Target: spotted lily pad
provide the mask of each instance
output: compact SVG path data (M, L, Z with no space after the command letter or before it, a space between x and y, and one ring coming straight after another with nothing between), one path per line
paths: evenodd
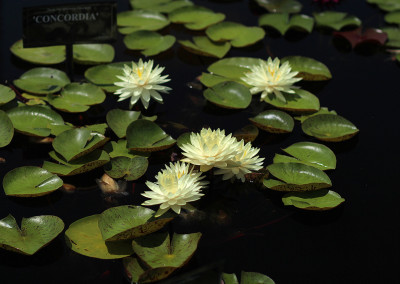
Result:
M192 43L190 40L180 40L179 43L187 50L192 53L201 55L205 56L221 58L225 56L232 46L228 42L222 43L217 43L212 41L207 38L209 37L201 36L195 36Z
M193 30L202 30L206 28L211 25L215 24L224 20L225 19L225 15L221 13L216 13L209 9L201 6L196 6L188 6L177 9L173 11L169 14L169 20L174 23L184 24L186 28Z
M264 101L278 108L283 110L288 111L295 113L304 113L317 112L320 108L320 104L319 100L316 96L309 92L305 90L299 89L295 89L293 93L281 93L285 97L286 103L279 99L273 94L267 95L264 99Z
M248 88L241 84L234 82L223 82L207 89L203 93L204 97L209 101L216 105L224 108L233 109L244 109L248 107L251 102L252 96Z
M161 229L162 227L173 219L172 215L168 216L164 213L163 217L154 218L155 211L141 206L125 205L108 209L100 215L99 224L98 224L104 240L108 241L125 240L139 237L150 234Z
M173 11L182 7L188 6L192 6L193 4L191 1L187 0L134 0L130 0L131 6L135 8L136 9L142 9L155 11L163 13L169 13Z
M48 65L57 64L64 62L66 58L65 51L65 46L49 46L45 47L25 48L23 46L23 40L19 40L13 44L10 48L10 50L14 55L23 60L31 63L38 64Z
M268 171L277 178L282 181L270 180L264 180L264 185L271 189L281 191L308 191L315 190L332 186L332 184L329 178L323 171L318 169L314 167L299 163L274 163L274 164L267 166Z
M63 118L59 114L52 110L46 107L38 106L22 106L8 110L7 113L16 131L27 135L45 137L51 135L51 129L52 125L63 125L64 123Z
M233 47L242 47L246 46L251 45L263 39L265 35L265 33L263 29L259 27L248 27L239 23L226 21L211 26L207 28L206 33L209 38L214 41L220 42L221 41L229 41Z
M50 193L56 190L62 186L63 182L58 176L53 174L45 169L39 167L31 166L22 166L24 167L19 167L12 170L6 174L3 180L3 187L6 195L12 196L25 197L33 197L45 195Z
M129 34L124 38L124 43L128 49L137 50L141 50L141 53L146 56L151 56L156 55L172 47L176 40L174 36L170 35L163 36L157 32L144 30L140 30Z
M20 229L15 219L12 215L8 215L8 216L0 220L0 247L12 251L27 255L32 255L55 239L64 229L64 222L57 216L46 215L36 216L28 218L22 218L21 227Z
M4 85L0 84L0 106L5 104L9 102L15 98L15 92L10 88Z
M99 87L90 83L70 83L64 87L59 95L51 94L47 95L47 99L50 104L54 107L60 110L68 112L83 112L88 110L91 105L99 104L103 102L106 96L103 90Z
M66 73L57 69L45 67L38 67L30 70L24 73L20 78L13 81L14 85L23 90L30 93L36 94L40 94L45 95L58 92L62 88L70 82L70 81Z
M255 0L257 4L266 9L270 12L273 13L298 13L301 11L302 7L301 3L297 1L293 0Z
M339 194L333 191L326 189L316 190L318 191L304 192L294 192L285 194L282 198L284 205L292 205L298 208L308 210L320 211L329 210L334 208L338 206L346 200L339 195Z
M110 127L119 138L122 138L126 136L126 131L130 123L138 119L141 113L140 111L127 111L119 109L111 109L107 114L106 118L107 122Z
M127 131L127 144L128 148L132 150L139 151L150 152L163 150L172 147L175 143L177 141L167 134L155 123L144 119L140 119L133 122L128 126Z
M101 215L92 215L78 220L71 224L65 233L67 245L74 251L85 256L102 259L116 259L126 257L133 253L131 246L130 241L126 241L108 242L103 240L98 224Z
M0 131L0 148L3 147L7 146L11 141L13 137L14 133L14 128L12 122L4 111L0 110L0 126L1 124Z
M253 118L249 118L250 121L259 128L263 130L267 131L271 133L288 133L292 131L294 126L294 122L292 117L286 113L282 111L276 110L269 110L262 112Z
M301 78L306 81L321 81L331 79L332 77L331 73L326 65L312 58L300 56L288 56L281 59L281 63L289 62L292 70L300 73L296 76Z
M73 58L75 62L82 64L94 65L96 64L109 63L113 61L115 55L115 51L112 45L108 44L74 44L73 47Z
M87 69L84 74L86 79L90 82L100 87L104 90L108 92L114 92L121 87L119 87L114 85L115 81L116 82L120 80L115 76L119 75L122 76L123 74L124 65L128 65L132 63L129 62L117 62L113 63L95 66Z
M355 16L348 15L348 14L343 12L329 11L324 11L326 12L314 13L313 13L316 23L317 26L321 27L330 28L337 31L342 29L343 27L348 26L357 26L357 27L361 25L361 20Z
M323 141L338 142L350 139L354 136L359 132L358 128L352 123L343 117L338 115L330 114L320 114L311 117L305 120L302 124L302 128L303 132L318 139Z
M167 17L166 17L160 13L154 11L146 10L132 10L130 11L125 11L117 14L117 25L120 26L119 31L123 34L128 34L140 30L145 30L156 31L161 29L167 26L170 22Z
M129 157L116 157L111 159L110 163L105 165L105 171L110 177L115 178L123 178L130 181L139 179L140 177L144 175L147 170L148 164L148 158L141 156L136 156L131 158Z
M272 27L279 31L283 36L290 29L294 29L311 33L314 23L314 19L306 15L297 14L290 17L288 13L269 13L263 15L259 17L259 21L258 22L259 26L267 26Z

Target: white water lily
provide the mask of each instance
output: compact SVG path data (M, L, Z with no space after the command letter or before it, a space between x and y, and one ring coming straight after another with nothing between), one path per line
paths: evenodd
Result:
M214 172L216 175L223 174L223 180L238 178L243 182L245 181L245 174L260 170L262 166L264 158L261 158L257 155L260 149L252 147L249 141L246 145L243 140L241 140L236 148L238 149L238 152L231 160L227 161L227 166L222 167Z
M167 79L168 75L160 76L165 67L160 67L157 65L153 70L153 60L143 63L141 58L137 64L132 61L132 68L125 64L123 71L124 75L122 76L115 76L123 82L115 82L114 85L121 87L114 94L119 96L118 102L130 98L130 109L140 99L145 108L148 108L151 97L161 104L163 100L160 93L167 93L172 88L160 85L171 80Z
M178 163L172 163L164 169L159 172L156 177L157 181L154 183L147 180L146 184L152 191L145 191L142 195L150 199L141 204L144 205L156 205L160 204L160 207L156 214L156 217L160 216L170 209L180 215L181 208L190 209L193 207L187 203L200 199L200 197L204 195L199 191L209 182L205 181L200 181L205 177L199 172L194 172L189 170L189 164L177 162Z
M205 129L203 128L200 133L192 133L190 137L190 142L181 146L181 147L184 152L182 154L187 157L181 160L192 164L200 166L200 171L204 172L214 167L223 167L227 166L227 161L234 157L237 153L237 139L230 134L226 136L224 130L216 129L218 130Z
M240 78L250 86L254 86L250 89L250 93L254 94L262 92L260 100L264 100L268 95L273 93L280 101L286 102L286 100L282 93L283 92L290 93L294 93L293 87L294 88L293 84L301 80L301 78L294 78L299 72L291 72L291 67L289 63L285 61L280 67L280 60L276 57L272 62L272 58L268 58L267 62L260 60L260 64L253 67L250 72L246 73L244 77Z

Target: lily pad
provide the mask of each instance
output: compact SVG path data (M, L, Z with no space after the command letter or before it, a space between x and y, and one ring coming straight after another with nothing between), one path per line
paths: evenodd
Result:
M321 27L330 28L337 31L341 30L343 27L348 26L357 26L357 27L361 25L361 20L355 16L348 15L348 14L343 12L329 11L324 11L326 12L314 13L313 13L316 23L317 26Z
M160 13L154 11L146 10L134 10L130 11L125 11L117 14L117 24L123 28L119 28L119 32L123 34L128 34L140 30L145 30L156 31L161 29L167 26L170 22L167 17L166 17Z
M204 56L214 57L221 58L227 54L231 47L230 43L219 43L213 42L204 36L195 36L192 43L190 40L180 40L179 43L187 50L192 53L197 54Z
M265 31L259 27L248 27L239 23L226 21L211 26L207 28L206 33L209 38L214 41L220 42L221 41L229 41L233 47L244 47L255 43L263 39L265 35Z
M11 141L14 135L14 128L12 122L4 111L0 110L0 126L1 124L0 131L0 148L3 147L7 146Z
M121 157L125 157L132 158L139 155L140 156L148 157L150 156L150 152L143 152L133 151L127 148L127 141L122 139L116 142L114 141L109 142L109 143L104 146L104 150L108 153L111 158Z
M12 196L25 197L33 197L45 195L50 193L56 190L62 186L63 182L57 175L53 174L45 169L33 166L22 166L24 167L19 167L12 170L5 175L3 181L3 187L6 195Z
M298 208L308 210L320 211L329 210L334 208L338 206L346 200L339 195L339 194L333 191L326 189L316 190L318 191L306 192L294 192L285 194L282 198L284 205L292 205Z
M265 14L259 17L259 21L258 22L259 26L267 26L272 27L277 30L283 35L290 29L294 29L306 32L311 33L314 23L314 19L306 15L297 14L290 17L288 13L268 13L270 14Z
M386 33L388 37L388 41L385 44L386 47L399 48L400 48L400 29L396 27L384 27L386 28L382 28L382 31Z
M73 58L76 63L92 65L105 63L109 63L113 61L115 55L115 51L113 46L109 44L74 44L73 47Z
M193 4L191 1L187 0L134 0L130 0L131 6L136 9L142 9L156 11L162 13L169 13L179 8L187 6L192 6Z
M237 138L238 141L244 140L245 143L254 141L257 137L259 133L259 131L257 127L251 124L249 125L247 125L237 130L233 133L233 136Z
M302 124L302 128L303 132L318 139L323 141L338 142L350 139L351 138L356 135L359 131L355 125L343 117L338 115L330 114L320 114L311 117L305 120Z
M84 74L86 79L90 82L100 87L104 90L108 92L114 92L121 87L119 87L114 85L115 81L116 82L120 80L115 76L119 75L122 76L123 74L124 65L128 65L132 63L129 62L117 62L113 63L95 66L87 69Z
M45 95L58 92L66 85L71 82L66 74L66 73L57 69L45 67L38 67L30 70L24 73L20 78L13 81L14 85L23 90L30 93L36 94L40 94Z
M142 156L136 156L132 158L128 157L120 157L112 158L109 164L105 164L105 171L110 177L115 178L123 178L130 181L139 179L140 177L144 175L147 170L148 164L148 159Z
M302 123L307 119L310 117L315 116L321 114L328 114L337 115L336 111L332 110L327 110L329 109L325 107L321 107L317 112L311 114L305 115L303 115L299 117L295 117L296 120L298 120Z
M248 88L240 83L232 82L223 82L207 89L203 93L204 97L209 101L216 105L224 108L233 109L244 109L248 107L251 102L252 96Z
M298 13L301 11L302 7L301 3L297 1L293 0L255 0L257 4L266 9L270 12L273 13Z
M163 150L172 147L175 143L177 141L167 134L155 123L148 120L141 119L133 122L128 126L127 131L127 145L129 149L137 151L150 152Z
M5 104L9 102L15 98L15 92L10 88L4 85L0 84L0 106Z
M128 49L137 50L141 50L141 53L146 56L151 56L156 55L172 47L176 40L174 36L170 35L163 36L157 32L144 30L141 30L131 33L124 37L124 43Z
M253 118L249 118L250 121L259 128L263 130L267 131L271 133L288 133L292 131L294 126L294 122L292 117L286 113L282 111L276 110L269 110L262 112Z
M8 215L8 216L0 220L0 247L16 252L27 255L32 255L55 239L64 229L64 222L57 216L46 215L36 216L28 218L22 218L21 227L20 229L15 219L12 215Z
M400 1L398 0L367 0L368 3L375 4L381 9L385 11L390 12L400 10Z
M122 138L126 136L126 131L130 123L138 119L141 113L140 111L127 111L119 109L111 109L107 114L106 118L107 122L110 127L119 138Z
M90 171L96 168L100 167L109 162L110 158L108 154L104 151L96 149L88 154L72 161L71 162L67 162L64 160L53 151L48 154L59 163L44 161L43 168L51 172L61 176L69 176L78 174Z
M100 215L99 223L98 224L104 240L109 241L126 240L135 238L150 234L161 229L163 227L169 222L173 220L173 216L166 217L167 213L162 217L154 218L155 212L154 210L140 206L125 205L123 206L114 207L106 210Z
M275 163L266 167L273 176L283 181L283 184L281 181L269 182L269 183L264 180L264 185L274 190L283 191L310 191L328 187L333 186L328 176L322 171L314 167L299 163Z
M47 95L47 99L50 104L54 107L60 110L68 112L83 112L89 109L90 105L100 104L105 100L106 96L103 90L99 87L95 85L88 83L70 83L64 87L59 95L51 94Z
M331 73L326 65L312 58L300 56L288 56L281 59L281 63L288 62L290 64L292 71L296 71L300 73L296 76L301 78L306 81L321 81L331 79L332 77Z
M192 133L193 132L186 132L182 134L177 138L177 146L181 148L182 145L190 143L190 137Z
M85 256L102 259L116 259L126 257L133 253L132 248L129 241L107 242L103 240L98 224L100 218L99 214L82 218L71 224L65 233L67 245L74 251Z
M169 20L174 23L183 24L187 28L193 30L202 30L212 25L222 21L225 19L225 15L221 13L216 13L209 9L201 6L197 6L193 5L194 6L188 6L177 9L169 13Z
M320 103L318 97L309 92L305 90L299 89L295 89L293 93L282 93L286 101L286 103L276 97L275 95L271 94L267 95L263 100L268 103L277 108L295 113L304 113L317 112L320 108Z
M242 271L241 274L241 284L275 284L275 282L269 277L263 274L254 272L248 272Z
M38 64L48 65L57 64L64 62L66 58L65 50L65 46L49 46L45 47L25 48L23 46L23 41L18 39L10 48L10 50L14 55L23 60L31 63Z
M56 136L67 130L70 130L76 128L82 128L91 130L93 132L97 132L104 135L108 125L103 123L103 124L86 125L81 127L77 127L69 123L66 123L62 125L51 125L51 133Z
M51 129L52 125L63 125L64 121L62 117L56 112L46 107L38 106L22 106L8 110L7 113L16 131L27 135L34 136L45 137L51 135Z

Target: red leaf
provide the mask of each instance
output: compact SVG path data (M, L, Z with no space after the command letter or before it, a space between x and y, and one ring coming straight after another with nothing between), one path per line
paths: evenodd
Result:
M334 32L333 35L339 37L341 37L349 41L353 49L354 48L359 44L368 43L372 43L382 45L386 42L387 38L387 34L381 30L377 29L370 28L363 31L362 30L361 28L358 28L352 31L338 32Z

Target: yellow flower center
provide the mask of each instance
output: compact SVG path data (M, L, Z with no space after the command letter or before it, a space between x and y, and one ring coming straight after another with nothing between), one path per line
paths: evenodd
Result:
M178 189L178 180L175 174L171 173L166 173L168 174L163 174L162 178L160 179L159 184L167 191L171 193L176 193L176 192Z
M140 79L142 79L142 75L144 70L140 68L138 68L137 67L136 72Z

